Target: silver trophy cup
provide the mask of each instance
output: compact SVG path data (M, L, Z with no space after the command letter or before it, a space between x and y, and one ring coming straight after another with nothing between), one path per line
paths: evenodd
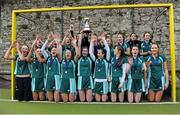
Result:
M91 31L89 23L89 18L83 18L85 19L85 23L83 31L85 33L90 33Z

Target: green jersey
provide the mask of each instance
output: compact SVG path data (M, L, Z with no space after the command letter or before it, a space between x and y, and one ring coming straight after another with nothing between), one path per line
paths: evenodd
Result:
M29 75L30 73L30 63L29 62L20 60L19 55L16 55L15 58L16 63L15 68L15 70L14 74L17 75Z
M164 56L160 55L159 55L155 58L154 58L151 56L149 56L147 61L150 61L150 70L149 70L151 74L151 76L157 78L162 78L160 77L165 76L164 71L163 63L167 60L166 59Z
M55 56L55 58L53 57L49 57L47 61L47 66L46 64L47 69L46 67L47 74L46 72L47 77L53 77L55 75L60 75L60 65L58 60Z
M45 64L38 61L36 57L34 57L31 64L32 66L32 78L44 78L45 74Z
M78 61L78 76L88 77L92 75L92 62L90 58L88 57L81 57Z
M150 51L151 45L151 43L150 42L146 43L144 40L141 44L141 48L142 52L146 52Z
M75 78L75 64L73 60L66 60L64 58L61 64L61 78L70 79L71 78Z
M109 66L107 61L104 59L96 59L95 64L94 77L94 78L99 79L107 79L108 75L108 68L109 70L108 66Z
M134 58L133 59L133 64L131 66L131 72L130 70L131 78L134 79L142 79L143 77L143 68L144 60L142 58L138 57Z
M122 65L128 62L126 60L125 58L122 58L121 62L122 60L121 65L118 65L119 62L117 62L121 59L114 57L111 59L111 72L112 78L117 78L122 77L123 72L122 74L123 70Z

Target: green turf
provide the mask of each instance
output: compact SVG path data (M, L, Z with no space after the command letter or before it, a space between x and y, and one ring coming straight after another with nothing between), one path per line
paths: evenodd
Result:
M180 89L177 89L177 95L176 93L177 97L176 99L178 99L175 101L180 102Z
M170 114L174 113L178 114L179 113L180 115L180 109L179 111L180 105L180 104L168 104L162 105L142 104L144 105L136 104L127 104L129 105L122 104L124 105L110 104L105 105L99 104L72 104L68 103L64 104L60 103L40 103L22 102L0 102L0 113L3 114L7 113L9 114L13 113L20 114L20 113L27 114L46 114L51 114L56 113L56 114L60 113L65 114L72 114L70 113L79 114L83 114L87 113L92 114L104 114L102 113L111 114L116 114L121 113L125 114L125 113L129 114L133 113L140 114L138 113L146 114L144 113L153 114L153 113L160 114L164 114L162 113Z
M5 113L9 114L14 113L18 114L22 113L27 114L52 114L54 113L59 114L59 113L66 114L76 113L77 114L83 114L87 113L92 114L104 114L102 113L111 114L120 114L118 113L129 114L133 113L140 114L138 113L147 114L154 114L152 113L161 114L174 114L172 113L180 114L180 104L156 104L158 105L152 104L106 104L89 104L61 103L46 103L38 102L40 103L30 102L17 102L11 101L13 102L7 101L9 102L0 101L0 114L5 114ZM0 99L10 99L10 91L6 89L0 89ZM180 101L180 90L177 90L177 101Z
M0 89L0 99L11 99L11 94L10 96L11 92L10 94L10 89Z

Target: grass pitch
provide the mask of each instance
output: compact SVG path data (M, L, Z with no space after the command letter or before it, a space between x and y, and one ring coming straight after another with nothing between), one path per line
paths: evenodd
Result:
M5 100L0 100L0 113L3 114L51 114L99 114L141 114L180 114L180 103L163 102L159 103L149 103L145 102L138 104L132 104L124 103L126 104L116 103L109 103L111 102L105 103L99 103L95 102L89 103L82 103L78 102L72 103L65 103L59 102L61 103L47 102L48 101L42 102L26 102L10 101L10 91L6 89L0 89L0 99L7 99ZM177 90L177 101L180 101L180 90Z

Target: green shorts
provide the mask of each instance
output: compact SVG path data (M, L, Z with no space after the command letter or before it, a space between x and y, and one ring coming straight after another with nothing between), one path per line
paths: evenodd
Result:
M157 91L164 90L165 80L165 76L163 76L159 78L151 77L148 79L148 88L152 90Z
M63 93L68 93L66 94L71 93L75 93L76 91L76 82L74 78L66 79L67 78L62 78L61 84L60 87L60 92Z
M41 92L45 90L44 83L44 78L32 78L31 85L31 90L34 92Z
M94 93L99 94L107 94L109 90L108 86L108 82L106 81L104 82L94 82L95 86L94 84Z
M54 75L54 77L47 77L45 80L45 87L46 91L59 91L61 82L60 76L58 75Z
M110 83L109 88L110 86L110 92L117 93L123 92L126 91L126 82L123 83L123 87L122 88L118 88L118 87L120 83L119 78L113 78L111 82Z
M129 78L128 81L128 85L127 85L129 93L130 92L137 93L141 92L145 92L145 88L144 81L143 79L133 79Z
M87 77L81 76L79 76L78 79L78 90L84 90L93 89L93 81L92 76Z

